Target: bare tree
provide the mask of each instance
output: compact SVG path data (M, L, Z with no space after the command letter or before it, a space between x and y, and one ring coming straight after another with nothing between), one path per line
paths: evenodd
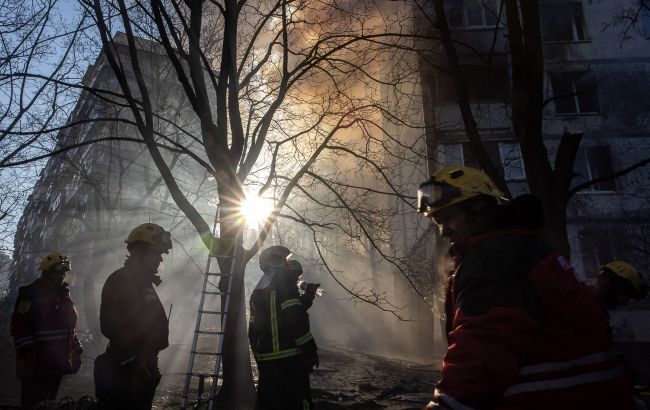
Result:
M381 86L400 92L396 84L414 81L416 69L405 56L411 49L403 40L414 37L407 15L382 16L375 6L312 0L290 1L141 2L95 0L83 2L96 21L106 59L112 67L133 120L175 203L185 214L212 253L238 255L224 347L224 385L221 398L227 403L244 403L253 389L248 349L245 342L244 267L261 246L284 209L287 217L312 229L316 245L320 243L317 230L337 228L351 238L351 244L363 244L408 277L410 267L396 251L390 249L390 231L385 219L392 215L386 208L387 196L413 210L413 198L402 194L414 184L397 181L392 172L406 161L417 162L420 154L416 143L392 139L382 123L382 117L406 127L417 125L401 115L386 112L381 103ZM155 127L161 115L154 107L147 69L155 54L167 57L200 125L197 135L186 136L198 144L192 149L175 144ZM210 226L184 194L184 188L172 170L164 149L178 149L190 156L213 177L222 213L219 241L213 242ZM242 249L240 216L239 207L245 198L247 186L256 186L259 195L273 195L276 205L251 249ZM381 292L368 291L364 299L392 311ZM305 204L316 204L322 210L316 214L305 212ZM121 43L112 35L115 26L125 33ZM363 181L362 175L377 177L380 183ZM388 67L393 77L379 71ZM328 215L333 222L318 222ZM302 201L288 203L302 195ZM229 267L221 260L223 271ZM338 166L345 162L345 172Z

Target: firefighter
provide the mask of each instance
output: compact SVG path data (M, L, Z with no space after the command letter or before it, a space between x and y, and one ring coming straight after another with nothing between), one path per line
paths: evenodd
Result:
M644 299L647 292L647 287L639 273L634 266L626 262L620 261L613 261L606 264L601 267L595 284L594 291L595 296L605 313L608 314L608 310L615 309L619 306L624 306L628 304L630 299Z
M309 318L298 291L295 267L288 264L288 259L291 254L288 248L281 246L271 246L262 251L259 259L260 267L264 274L251 295L250 302L249 342L259 369L259 375L256 410L307 410L313 408L308 374L319 364L316 344L310 332Z
M442 236L450 242L450 253L456 268L447 281L446 314L448 347L432 402L428 403L427 409L593 409L633 409L632 392L614 351L606 322L589 289L563 256L544 242L540 236L544 221L540 200L526 194L508 202L487 175L475 169L462 166L450 166L439 170L418 190L418 211L436 224Z
M21 405L23 409L34 409L40 401L55 400L62 375L76 373L81 367L81 354L83 350L76 333L77 310L69 295L68 284L64 282L65 274L71 270L70 260L57 251L52 251L41 260L38 268L42 272L40 277L30 285L20 287L15 307L11 319L11 332L14 339L17 355L16 368L18 377L21 381Z
M129 254L123 266L109 276L102 290L100 312L100 325L102 333L110 340L105 353L96 358L94 372L96 393L99 409L151 409L154 394L161 377L158 367L158 353L168 346L169 325L164 308L153 286L161 284L161 280L157 273L163 254L167 254L172 247L170 234L157 224L145 223L133 229L126 240L127 248Z
M604 265L600 268L594 288L594 294L608 322L610 321L610 315L609 311L619 307L628 305L630 299L644 299L647 292L647 288L645 283L641 276L634 266L624 261L613 261ZM634 358L626 355L625 343L619 346L614 345L621 350L618 354L627 375L636 393L636 397L640 403L642 399L639 391L647 389L647 380L635 363ZM610 333L613 337L612 329L610 325ZM647 408L639 406L639 408Z

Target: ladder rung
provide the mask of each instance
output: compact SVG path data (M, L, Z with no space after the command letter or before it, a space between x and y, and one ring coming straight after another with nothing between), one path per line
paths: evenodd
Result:
M191 354L197 355L212 356L218 356L222 354L218 352L211 352L195 351L191 351Z
M215 272L208 272L204 274L206 275L209 276L226 277L231 275L229 274L227 274Z
M195 372L191 373L186 373L186 375L197 377L205 377L216 378L221 377L221 373L218 375L217 375L210 373L200 373Z
M212 295L227 295L227 292L215 291L202 291L202 293Z
M203 334L208 334L217 335L224 334L224 332L222 331L215 331L201 330L197 330L196 333Z
M221 311L203 310L199 310L199 313L208 314L223 314L223 312Z

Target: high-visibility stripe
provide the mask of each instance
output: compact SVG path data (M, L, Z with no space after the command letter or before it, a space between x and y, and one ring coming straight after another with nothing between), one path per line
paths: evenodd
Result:
M447 408L454 410L475 410L470 407L463 404L454 398L443 393L436 389L434 394L434 398L439 402L443 402Z
M270 353L260 353L256 355L257 360L260 361L272 360L284 358L293 356L301 354L301 349L297 348L288 349L276 352Z
M313 337L310 332L307 332L306 334L296 339L294 339L294 342L299 346L304 344L313 339Z
M52 336L39 336L35 337L35 340L38 341L45 341L58 340L67 339L70 337L67 335L56 335Z
M521 367L519 374L521 376L532 375L546 372L563 371L572 369L586 365L596 364L595 363L608 361L616 357L616 353L612 350L599 352L583 356L569 361L561 362L551 362Z
M34 335L44 335L65 334L69 333L70 329L66 328L62 329L58 329L41 331L36 331L35 330Z
M508 387L504 392L504 396L509 396L522 393L536 392L543 391L561 389L581 385L606 381L614 379L621 376L623 372L622 368L619 366L609 370L586 373L570 377L522 383Z
M283 310L289 307L294 306L301 306L301 303L299 299L295 298L291 299L289 299L285 301L281 304L281 309Z
M21 340L16 340L15 343L15 347L17 350L29 345L31 345L35 343L34 339L31 337L27 337L29 338L21 338Z
M274 353L280 351L279 342L278 328L276 306L276 290L272 290L270 298L270 311L271 319L272 341L272 348Z

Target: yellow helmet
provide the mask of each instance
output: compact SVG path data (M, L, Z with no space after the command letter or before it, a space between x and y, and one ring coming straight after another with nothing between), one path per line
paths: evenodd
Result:
M69 271L71 270L70 261L68 258L57 251L52 251L45 256L40 262L38 267L40 271L46 271L56 264L61 263L66 270Z
M628 280L639 293L641 296L643 293L642 289L644 285L643 280L637 270L630 264L626 262L620 261L613 261L606 264L600 269L606 268L616 275L624 279Z
M171 236L170 232L165 231L161 226L151 223L146 223L138 226L131 231L125 242L128 245L139 241L154 245L159 249L161 253L169 253L169 251L172 247Z
M474 168L456 165L454 166L448 166L436 171L430 179L419 186L418 193L418 212L425 216L429 216L443 209L455 204L480 195L485 195L505 200L503 191L499 190L490 178L483 172Z

